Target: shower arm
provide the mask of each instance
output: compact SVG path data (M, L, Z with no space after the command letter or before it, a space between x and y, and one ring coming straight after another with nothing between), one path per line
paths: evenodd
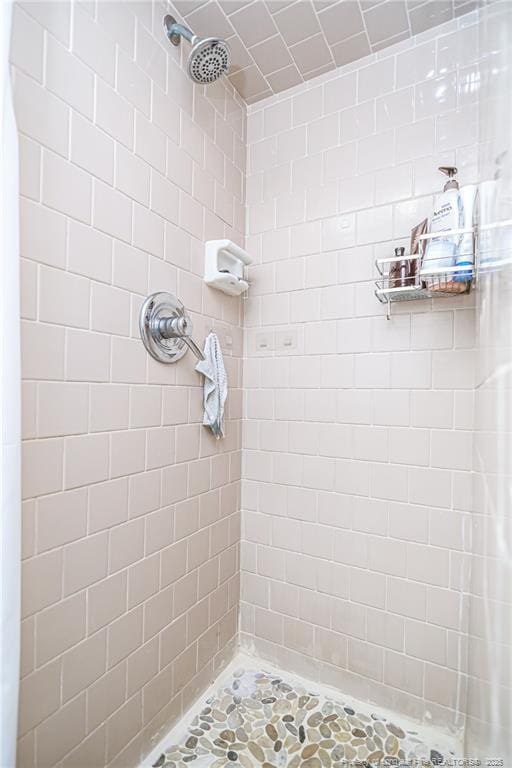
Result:
M193 46L198 37L187 27L177 22L170 16L165 16L164 22L168 38L172 44L179 45L181 37L184 37Z

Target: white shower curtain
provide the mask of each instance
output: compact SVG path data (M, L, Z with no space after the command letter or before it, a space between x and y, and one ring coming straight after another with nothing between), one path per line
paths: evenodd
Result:
M20 643L20 573L21 489L20 466L20 339L18 217L18 154L17 133L14 116L9 66L9 49L11 26L11 3L0 0L0 271L0 580L1 584L0 605L0 687L0 768L14 768L16 760L16 745Z

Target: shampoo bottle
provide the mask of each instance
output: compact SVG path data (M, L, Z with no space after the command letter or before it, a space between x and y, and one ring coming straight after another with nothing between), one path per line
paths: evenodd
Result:
M443 192L436 197L434 212L430 220L429 233L439 235L428 240L421 268L422 277L430 291L445 290L450 279L442 271L454 266L458 236L442 234L447 231L460 228L460 205L459 186L457 181L454 177L457 172L457 167L439 167L440 171L448 176L448 181L444 184Z

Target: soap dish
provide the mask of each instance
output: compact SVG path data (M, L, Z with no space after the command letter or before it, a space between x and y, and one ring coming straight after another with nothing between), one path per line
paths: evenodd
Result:
M239 296L248 289L249 285L244 273L244 267L252 263L252 259L246 251L231 241L226 239L206 241L205 246L205 268L204 279L206 284L231 296Z

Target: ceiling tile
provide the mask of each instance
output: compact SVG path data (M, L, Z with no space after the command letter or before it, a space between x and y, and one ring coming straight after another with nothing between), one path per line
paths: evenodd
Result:
M231 51L231 65L229 71L230 74L253 64L254 63L253 59L248 50L237 35L227 39L227 42Z
M229 15L244 7L247 3L247 0L219 0L219 4L222 9L226 15Z
M265 0L268 10L273 14L296 2L296 0Z
M337 0L313 0L313 4L316 11L320 11L324 10L339 1Z
M409 21L406 7L405 0L394 0L374 7L364 13L364 19L371 46L377 44L385 40L401 34L409 32Z
M332 65L333 59L329 48L326 43L323 35L321 33L305 40L290 48L291 53L300 72L304 74L328 65Z
M305 81L312 79L331 70L332 70L332 64L327 64L319 68L302 74Z
M454 0L454 16L458 17L465 14L470 12L476 10L479 6L478 0L471 0L470 2L458 3L457 0Z
M328 43L332 45L344 40L364 31L363 20L359 4L355 2L347 2L347 0L343 0L319 13L319 19Z
M410 10L409 14L412 33L414 35L427 30L453 18L453 8L451 0L432 0L425 4Z
M411 37L410 33L407 31L390 38L389 38L378 43L371 44L371 49L373 53L377 52L395 44L410 38Z
M173 4L177 10L183 17L205 4L209 0L175 0Z
M227 39L233 58L228 77L247 103L253 103L274 93L278 93L335 68L355 61L373 52L379 51L457 16L472 11L480 0L174 0L173 6L195 33L201 36L217 36ZM215 92L213 84L208 90L209 95Z
M386 0L359 0L359 4L360 4L362 10L365 11L378 5L382 4L382 3L388 1ZM426 0L420 0L420 2L424 2Z
M210 2L200 8L190 13L186 17L186 21L196 35L203 37L216 37L227 38L233 35L233 30L227 18L219 6L216 2Z
M301 75L295 65L291 65L277 72L270 74L266 78L274 93L280 92L299 84L302 80Z
M276 36L260 43L250 49L251 54L263 74L266 75L281 69L293 63L292 57L280 34Z
M277 30L272 17L268 11L265 4L260 0L256 0L230 16L230 20L240 37L248 48L276 34Z
M352 37L342 42L332 46L332 51L336 65L339 66L352 62L367 55L371 52L367 36L365 31Z
M300 1L275 14L274 18L285 41L290 46L307 39L321 31L315 12L311 3Z
M242 97L247 98L251 97L268 90L268 84L256 65L252 65L247 68L228 76L232 83Z
M269 88L268 90L260 94L250 97L246 97L245 100L247 105L250 105L258 102L273 95L273 91Z

